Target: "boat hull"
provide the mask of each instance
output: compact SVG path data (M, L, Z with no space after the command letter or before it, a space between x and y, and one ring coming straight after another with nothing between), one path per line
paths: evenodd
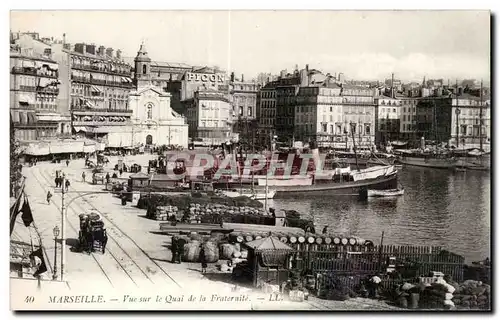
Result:
M404 194L404 190L393 189L391 190L368 190L367 195L369 197L391 197L400 196Z
M320 195L336 195L357 196L362 188L377 189L377 190L390 189L395 189L398 185L396 171L395 173L385 176L360 181L340 182L341 183L331 182L319 183L307 186L277 186L272 189L276 191L275 198L297 197L301 195L305 196Z
M453 169L457 164L457 160L447 159L437 159L433 158L415 157L403 156L398 159L399 163L411 166L415 166L432 168L445 169Z

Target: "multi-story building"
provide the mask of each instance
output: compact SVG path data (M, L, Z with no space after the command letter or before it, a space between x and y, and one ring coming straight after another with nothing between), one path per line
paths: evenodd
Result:
M36 53L32 48L22 48L17 45L12 45L10 53L10 107L12 120L14 125L16 138L20 141L38 140L43 138L59 136L69 133L68 118L62 117L58 111L58 106L57 99L59 92L59 67L56 61L52 60L50 51L46 51L45 54Z
M357 86L347 85L343 85L341 93L342 98L344 130L347 134L347 138L346 145L349 149L353 148L355 143L357 149L371 149L375 143L375 117L375 104L374 99L375 89Z
M406 141L410 143L410 145L414 145L419 143L419 138L416 133L417 127L416 111L419 98L417 97L397 97L401 101L400 112L400 135L398 139L402 141Z
M341 88L338 84L326 82L319 85L306 87L300 87L296 98L295 117L294 125L295 127L295 139L302 141L317 141L319 147L340 148L345 147L343 129L342 97L340 96Z
M479 148L482 143L483 148L490 144L491 121L490 114L490 96L479 97L464 93L460 87L458 95L436 96L423 98L419 100L417 107L417 132L420 137L440 143L445 143L456 146L468 148Z
M77 43L72 50L67 46L61 50L67 54L69 67L70 89L68 100L71 112L73 128L75 132L85 133L91 137L102 138L106 141L117 141L110 136L122 134L130 124L130 120L132 113L128 103L129 92L135 87L131 78L131 67L121 59L121 51L117 50L115 56L113 48L97 47L92 44ZM109 144L108 147L123 147L123 145L113 145Z
M260 88L258 95L257 108L257 113L258 129L256 141L261 145L269 145L271 135L273 135L275 131L276 119L276 87L278 83L277 81L273 81L268 83L264 86Z
M226 93L213 89L208 88L206 89L200 89L194 92L193 98L184 100L186 111L187 122L189 126L189 136L194 146L209 146L220 145L231 140L232 136L233 114L232 107Z
M385 145L389 142L397 140L400 138L402 100L386 96L379 96L375 98L375 111L376 115L375 120L375 125L376 131L375 142L376 146L381 144Z
M254 133L257 129L257 119L256 114L257 96L259 88L258 84L254 82L245 82L243 74L240 79L235 79L234 74L232 72L229 87L230 98L233 109L233 132L238 134L240 143L243 143L249 145L253 145L256 138Z

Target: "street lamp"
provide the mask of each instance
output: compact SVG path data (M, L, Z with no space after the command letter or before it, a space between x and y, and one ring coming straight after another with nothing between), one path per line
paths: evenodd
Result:
M54 267L53 276L53 280L57 280L57 240L60 233L60 230L58 226L56 225L53 230L54 240L55 247L54 250Z

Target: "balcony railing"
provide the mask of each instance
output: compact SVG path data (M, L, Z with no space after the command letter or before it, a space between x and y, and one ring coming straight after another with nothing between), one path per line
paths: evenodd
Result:
M59 88L37 87L37 92L40 93L44 93L58 95L59 93Z
M120 82L103 80L97 79L89 79L82 77L72 76L71 79L72 81L86 83L100 85L111 86L127 88L132 88L135 86L131 83L124 83Z
M18 90L20 91L31 92L35 92L37 91L37 87L33 86L30 86L20 85Z
M51 73L47 73L41 72L37 69L32 68L14 67L13 67L11 71L12 74L30 75L35 76L58 79L58 72L54 71Z
M103 70L103 69L98 67L98 66L93 65L89 66L80 64L72 64L71 68L72 67L74 69L90 71L102 73L111 74L115 75L126 76L130 77L131 76L131 72L123 72L107 70Z
M75 112L86 113L94 113L98 112L111 113L120 113L129 114L133 113L133 110L115 109L105 109L93 108L89 108L81 106L71 106L71 110Z

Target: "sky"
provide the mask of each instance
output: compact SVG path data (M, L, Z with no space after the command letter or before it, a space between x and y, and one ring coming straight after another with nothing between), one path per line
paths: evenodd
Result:
M253 78L260 72L278 74L280 70L286 69L291 73L297 64L300 70L307 64L312 68L331 73L344 73L347 79L366 80L382 80L390 77L393 72L396 79L421 82L423 78L466 79L474 78L489 81L490 73L490 13L486 11L12 11L10 23L12 32L36 31L43 37L61 38L66 33L66 41L71 43L86 42L122 50L123 56L134 57L144 40L150 58L157 61L180 62L200 66L206 65L217 66L229 72L234 71L237 75L245 74L245 79Z

